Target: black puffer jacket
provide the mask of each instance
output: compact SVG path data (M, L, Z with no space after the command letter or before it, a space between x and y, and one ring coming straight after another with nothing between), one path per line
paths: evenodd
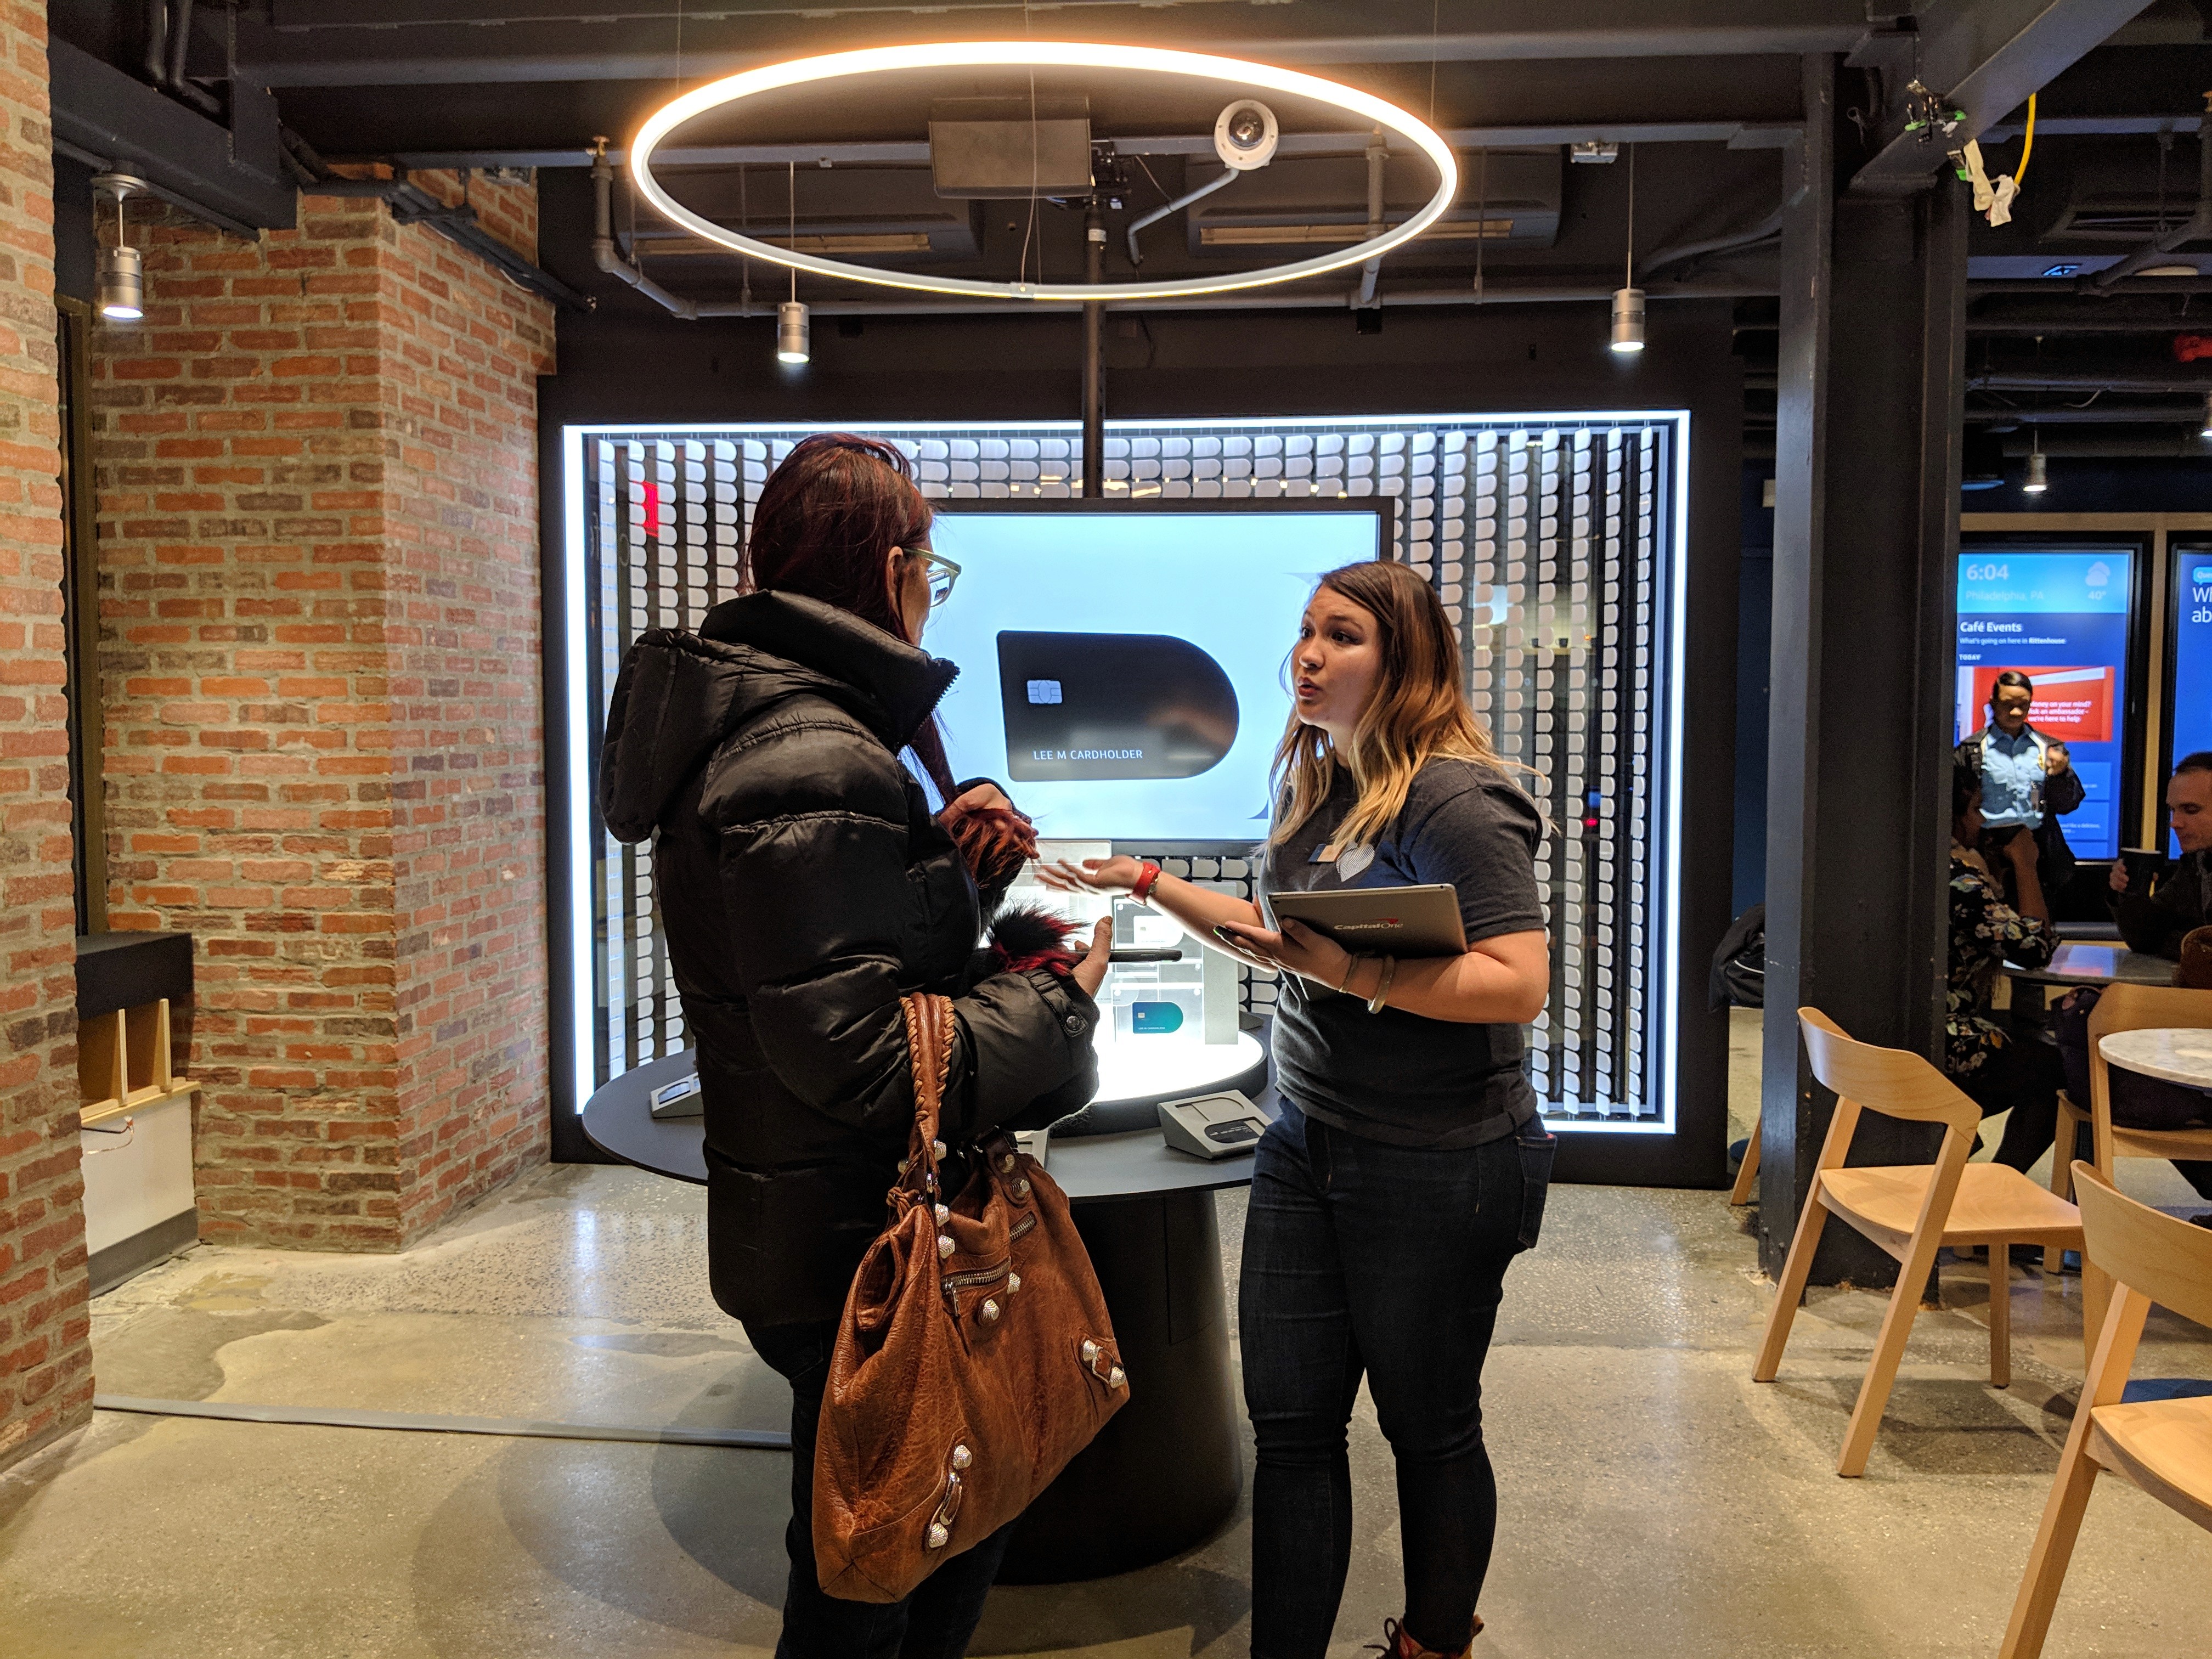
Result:
M861 1255L884 1223L885 1195L905 1152L914 1106L900 995L920 988L957 997L959 1033L945 1094L946 1140L959 1141L1005 1124L1048 1122L1083 1105L1095 1088L1094 1003L1049 967L993 974L978 951L986 899L899 757L958 671L841 610L802 597L766 592L727 602L710 612L698 634L659 629L642 635L627 656L611 708L599 783L601 811L614 836L634 842L653 834L656 892L675 978L698 1054L705 1118L712 1292L726 1312L764 1325L836 1319Z

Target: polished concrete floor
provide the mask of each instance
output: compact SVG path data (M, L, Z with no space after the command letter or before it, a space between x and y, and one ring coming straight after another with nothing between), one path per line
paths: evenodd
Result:
M1985 1386L1986 1285L1978 1264L1946 1273L1942 1311L1923 1313L1866 1479L1839 1480L1832 1463L1883 1304L1864 1291L1815 1291L1775 1385L1748 1378L1768 1295L1741 1220L1719 1194L1565 1187L1554 1193L1541 1249L1516 1267L1485 1382L1503 1511L1480 1652L1502 1656L1994 1656L2069 1418L2080 1370L2078 1280L2014 1273L2014 1383L2003 1392ZM140 1656L484 1656L708 1655L768 1650L777 1633L787 1461L778 1453L200 1421L101 1413L88 1429L0 1478L0 1654L10 1659ZM782 1392L706 1296L701 1193L628 1170L546 1170L398 1257L357 1258L199 1247L99 1300L94 1335L100 1389L120 1395L640 1425L778 1426ZM1078 1651L1132 1659L1246 1652L1249 1517L1243 1514L1188 1558L1115 1580L996 1591L975 1646L984 1655ZM2052 1657L2200 1654L2212 1638L2212 1540L2132 1489L2108 1480L2095 1499L2049 1650ZM1400 1605L1389 1455L1364 1404L1352 1437L1359 1495L1352 1573L1334 1652L1350 1659ZM2137 1374L2212 1376L2208 1334L2159 1315ZM2126 1165L2130 1189L2179 1208L2193 1197L2160 1166ZM1235 1195L1220 1205L1231 1279L1243 1207ZM1756 1030L1744 1030L1738 1058L1755 1066Z

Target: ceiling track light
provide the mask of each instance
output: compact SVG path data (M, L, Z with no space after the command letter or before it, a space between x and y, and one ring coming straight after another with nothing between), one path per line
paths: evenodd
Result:
M2048 489L2047 465L2046 459L2038 448L2027 459L2027 477L2022 487L2025 493L2041 494Z
M2205 399L2205 414L2200 435L2208 439L2212 439L2212 392L2207 392Z
M1627 233L1623 286L1614 293L1612 300L1609 349L1616 354L1624 356L1643 352L1646 345L1645 292L1634 284L1633 270L1636 146L1629 144Z
M1402 108L1364 92L1310 75L1238 58L1132 46L1018 40L921 44L830 53L748 70L700 87L670 101L647 118L629 148L629 165L638 191L661 215L696 235L749 258L837 279L912 291L1054 303L1182 299L1285 283L1365 264L1421 236L1449 210L1458 196L1459 170L1451 147L1440 133ZM1005 68L1073 70L1091 74L1108 69L1222 82L1314 101L1366 129L1378 125L1428 158L1438 173L1434 194L1404 222L1364 240L1307 259L1250 270L1180 280L1089 283L997 282L894 270L850 264L751 239L677 203L652 172L653 153L678 127L696 117L774 92L854 76L936 70L972 70Z
M136 322L143 319L144 306L143 260L141 251L128 245L124 203L129 195L147 189L143 180L131 175L103 172L91 181L96 196L113 200L116 210L116 245L100 248L96 265L96 311L103 319L114 322Z

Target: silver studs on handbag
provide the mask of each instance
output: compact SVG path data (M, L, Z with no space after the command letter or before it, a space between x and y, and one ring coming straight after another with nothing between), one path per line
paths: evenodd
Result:
M938 1247L940 1258L948 1258L954 1253L957 1247L954 1238L948 1233L940 1233L938 1238Z

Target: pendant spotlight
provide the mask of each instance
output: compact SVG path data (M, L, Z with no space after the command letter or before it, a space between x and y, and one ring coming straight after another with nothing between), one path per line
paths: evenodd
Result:
M2046 459L2038 448L2027 459L2027 477L2022 487L2025 493L2041 494L2047 490L2048 485Z
M1617 355L1638 354L1646 348L1645 292L1633 283L1635 181L1635 144L1629 144L1627 237L1623 286L1614 293L1612 302L1609 349Z
M811 362L809 308L805 303L794 300L779 303L776 355L779 362L792 366L804 365Z
M627 161L638 192L663 216L705 240L743 255L834 278L913 291L1055 303L1185 298L1267 286L1364 264L1421 236L1449 210L1459 194L1459 168L1449 143L1428 124L1373 94L1295 70L1221 56L1121 45L1022 40L918 44L831 53L763 66L706 84L672 100L647 118L629 145ZM1006 69L1070 70L1094 76L1103 70L1186 77L1310 100L1364 127L1379 125L1435 166L1437 184L1430 199L1402 222L1357 243L1309 258L1255 270L1176 280L1088 283L996 282L854 264L748 237L677 203L653 173L654 152L687 120L767 94L850 77L932 70L984 70Z
M2205 400L2205 415L2200 435L2208 439L2212 439L2212 392L2208 392Z
M793 367L807 365L811 358L811 334L808 307L796 298L796 266L790 271L790 298L778 306L776 360L782 364ZM795 250L797 244L795 213L795 161L787 164L788 214L787 245Z
M131 193L147 188L143 180L130 175L106 172L92 179L95 194L113 200L116 210L117 244L99 250L96 269L96 308L102 319L118 322L137 322L143 317L143 253L128 244L123 203Z

